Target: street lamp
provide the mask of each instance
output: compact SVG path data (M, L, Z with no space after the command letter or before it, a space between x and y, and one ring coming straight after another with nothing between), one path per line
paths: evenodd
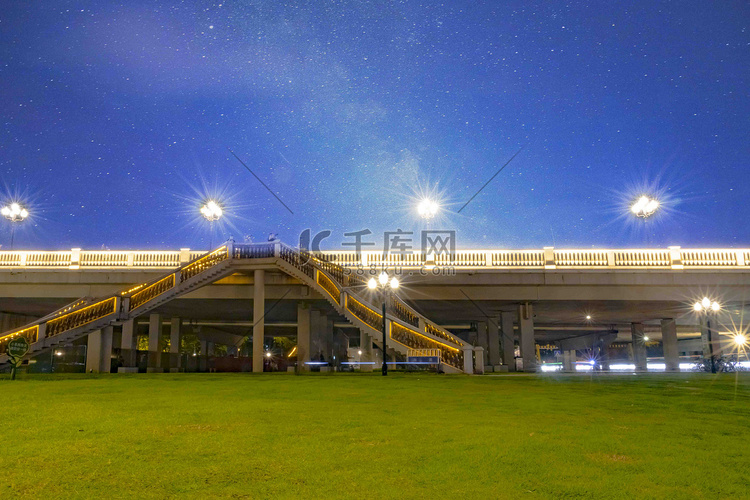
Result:
M214 222L220 219L223 214L223 210L220 204L213 200L208 200L200 209L201 214L210 222Z
M368 282L368 287L370 290L381 289L383 293L382 314L382 331L383 335L382 346L383 354L382 373L383 377L387 375L387 340L386 307L387 301L391 293L393 293L400 285L399 280L395 277L389 278L388 274L384 271L376 278L372 277Z
M748 338L743 334L739 334L733 335L733 339L738 348L745 346L748 342Z
M0 209L0 213L11 222L11 238L10 249L13 250L14 236L16 224L24 221L29 215L28 209L16 202L14 202L9 205L4 206Z
M697 313L702 315L706 323L707 339L711 365L711 372L716 374L716 361L713 348L712 329L711 330L710 314L719 312L721 309L721 305L717 302L712 300L705 296L701 301L696 301L693 306L693 310Z
M212 246L213 234L213 223L217 221L221 218L223 214L223 210L221 204L214 200L209 199L202 206L200 209L200 212L205 219L209 222L210 226L210 237L209 248L213 247Z
M636 216L644 219L649 217L655 213L660 206L659 201L647 195L643 195L632 203L630 208L632 213Z
M426 198L420 201L417 207L417 210L421 218L429 221L434 218L437 214L440 208L439 204L433 200Z

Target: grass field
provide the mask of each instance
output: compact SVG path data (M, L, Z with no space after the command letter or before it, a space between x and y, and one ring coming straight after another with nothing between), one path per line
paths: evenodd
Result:
M0 498L165 498L170 497L291 498L693 498L750 497L750 374L655 376L526 376L482 377L394 374L386 378L376 375L317 374L308 376L229 374L50 377L23 375L15 382L0 378L3 412L0 428L4 446L0 459Z

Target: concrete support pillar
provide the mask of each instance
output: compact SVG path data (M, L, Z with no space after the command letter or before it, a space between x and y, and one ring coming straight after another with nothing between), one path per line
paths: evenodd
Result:
M663 350L666 367L666 371L671 372L679 371L679 354L678 349L676 323L674 319L661 319L661 326Z
M360 350L362 354L359 357L360 362L365 364L360 364L360 371L372 371L374 367L373 362L374 362L373 349L373 342L371 337L364 330L360 330Z
M102 347L102 352L101 363L100 365L102 373L110 373L111 368L112 350L113 346L114 326L107 326L102 329L102 339L101 343Z
M536 371L536 352L534 335L533 312L533 306L528 303L518 306L518 320L520 337L521 355L523 362L523 372L532 372Z
M576 363L577 355L575 350L563 350L563 371L568 372L575 372L575 367Z
M265 330L264 325L265 303L265 275L264 270L254 270L254 276L253 319L253 359L252 368L254 373L259 373L263 372L264 336Z
M137 362L136 358L137 352L137 344L136 325L134 319L129 319L123 323L122 327L121 342L121 352L124 362L124 367L129 367L131 368L136 367Z
M113 327L107 326L88 335L87 353L86 362L86 371L96 373L110 373L112 347Z
M485 353L489 350L488 333L488 323L485 321L480 321L476 323L477 327L477 345L482 348ZM484 364L482 367L482 374L484 371ZM485 362L486 360L482 361Z
M469 374L473 374L474 370L473 369L473 347L470 345L465 345L463 348L464 363L464 367L463 372Z
M609 343L603 343L599 346L598 361L597 365L600 371L609 371L609 353L608 351Z
M485 372L484 367L485 367L484 356L484 348L480 346L476 346L474 349L474 373L478 374L482 374Z
M638 371L647 371L647 356L646 347L644 339L645 335L644 326L642 323L631 323L631 329L633 356L633 361L635 365L635 369Z
M300 301L297 307L297 361L299 370L309 370L309 365L305 364L310 361L311 347L311 310L308 304Z
M208 354L208 342L204 340L200 340L200 356L198 366L199 371L208 371L208 362L207 358Z
M319 361L322 354L326 362L331 362L331 347L333 339L333 321L329 319L324 312L316 310L312 310L311 315L311 340L312 351L311 358L315 361Z
M324 333L323 344L325 357L333 366L334 346L334 320L326 315L324 318L325 323L324 324L325 328Z
M102 348L101 343L101 330L91 332L87 337L86 364L86 372L88 373L93 372L98 374L101 370L100 361L102 356L101 355Z
M498 322L488 322L488 349L487 353L488 363L494 369L502 364L500 354L500 335Z
M516 372L515 353L515 342L514 319L514 312L501 312L501 325L502 335L501 339L502 343L502 360L503 364L507 365L509 372Z
M180 353L181 335L181 318L177 317L172 317L170 324L171 327L170 332L170 371L179 372L181 359Z
M149 317L149 325L148 344L149 358L147 371L152 372L161 372L161 353L159 349L161 334L162 319L160 314L156 313L152 313Z

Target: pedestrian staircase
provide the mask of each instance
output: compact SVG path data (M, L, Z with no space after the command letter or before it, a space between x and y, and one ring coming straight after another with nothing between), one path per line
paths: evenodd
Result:
M443 371L473 373L473 347L427 319L409 306L395 294L390 294L386 318L375 304L377 297L365 286L369 277L364 270L345 268L327 260L328 256L298 250L279 242L256 244L237 244L230 241L220 247L155 280L104 298L81 298L28 325L0 334L0 367L8 362L7 345L10 340L23 336L30 343L30 353L35 355L83 337L95 331L145 314L163 304L203 286L208 285L241 270L248 264L274 267L318 291L340 314L382 348L383 321L385 320L388 347L406 356L410 350L435 350L440 352L440 363Z

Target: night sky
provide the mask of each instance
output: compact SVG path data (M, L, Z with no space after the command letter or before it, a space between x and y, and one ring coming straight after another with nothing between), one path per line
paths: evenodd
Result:
M457 230L458 247L508 248L575 247L750 247L748 189L750 146L750 4L744 1L538 2L521 1L469 2L174 2L45 2L3 2L0 11L0 199L22 201L32 214L15 232L15 249L148 249L205 248L224 239L264 241L272 231L291 244L305 228L334 231L324 248L338 248L344 232L371 229L370 241L381 241L383 231L420 230L415 204L425 194L439 198L444 210L430 228ZM664 209L647 221L630 216L627 205L641 193L659 197ZM202 201L211 196L224 203L226 216L212 228L198 213ZM522 151L459 215L458 210L521 147ZM230 154L230 148L287 204L293 215ZM10 223L0 218L2 250L9 247Z

